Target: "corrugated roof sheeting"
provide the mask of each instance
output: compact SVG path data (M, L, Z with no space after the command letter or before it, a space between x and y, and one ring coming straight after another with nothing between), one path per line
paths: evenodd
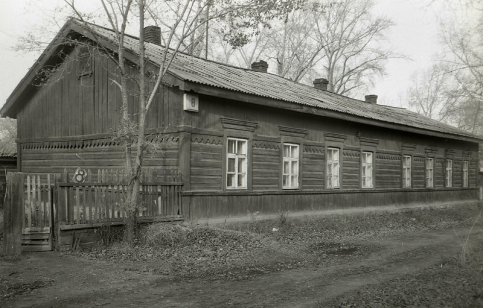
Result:
M475 138L475 136L457 128L423 116L408 110L376 104L371 104L326 91L316 89L310 86L300 84L273 74L259 72L248 69L240 68L202 59L178 52L170 67L169 71L183 80L201 84L278 100L310 106L379 121L399 124L411 127ZM161 64L164 48L147 42L146 47L146 55L149 60L159 65ZM139 40L128 35L125 39L125 47L136 54L138 53ZM91 26L95 31L114 42L114 32L101 27Z

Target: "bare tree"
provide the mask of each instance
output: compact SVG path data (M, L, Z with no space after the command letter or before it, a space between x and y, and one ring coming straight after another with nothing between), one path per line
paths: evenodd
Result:
M453 117L458 126L473 133L483 134L483 5L481 2L473 1L469 3L471 6L471 14L478 16L471 22L465 22L463 25L454 20L451 22L443 23L443 39L449 51L445 56L445 62L449 64L448 73L452 74L454 78L454 86L453 95L459 97L458 112Z
M371 12L374 5L372 0L344 0L333 3L326 10L313 10L317 38L325 58L320 62L321 68L325 73L329 82L328 88L335 93L348 95L359 89L372 83L376 75L384 74L385 63L388 59L402 56L395 53L383 44L386 38L387 31L393 24L389 19L379 16L374 16Z
M446 71L448 67L438 64L436 64L426 70L417 72L412 75L412 84L408 91L407 96L409 107L418 113L437 120L445 122L448 122L456 108L454 108L458 101L458 97L454 95L453 91L450 87L452 79L450 75Z
M16 120L9 118L0 118L0 154L9 156L13 155L17 153L16 139L17 135L17 127Z
M303 8L286 15L285 19L276 27L280 30L269 36L269 49L276 61L277 65L277 74L295 81L299 81L305 74L308 70L313 68L324 56L321 52L323 48L323 44L314 37L314 27L313 10L323 10L323 8L316 6L311 2Z
M424 99L417 102L412 95L413 109L428 116L434 116L432 107L436 106L439 113L437 118L475 134L483 134L483 2L474 0L460 0L458 1L442 1L442 8L449 14L441 14L440 25L442 42L445 49L434 58L436 63L432 69L418 80L419 85L413 85L410 91L415 90L420 93L420 98L425 95ZM433 5L435 1L431 1L429 5ZM437 71L433 70L437 66Z

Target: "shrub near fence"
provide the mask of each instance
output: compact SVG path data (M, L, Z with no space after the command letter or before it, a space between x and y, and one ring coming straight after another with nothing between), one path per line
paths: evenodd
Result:
M101 225L111 222L122 221L126 216L124 209L128 186L121 170L98 170L94 173L87 169L84 182L73 182L73 175L65 171L58 184L58 193L59 207L58 220L61 225ZM139 212L138 210L139 221L153 221L159 218L182 216L180 192L182 187L181 175L177 173L160 173L154 170L144 171L138 198Z

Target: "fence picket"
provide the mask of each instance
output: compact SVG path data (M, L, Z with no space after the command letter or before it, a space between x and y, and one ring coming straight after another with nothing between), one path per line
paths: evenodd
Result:
M99 169L95 172L88 168L86 177L87 181L79 184L71 182L66 169L62 180L59 184L59 192L64 191L58 195L65 197L62 206L65 210L59 217L61 223L74 224L89 224L112 220L120 220L127 215L125 204L129 195L128 187L124 171L120 169ZM138 204L142 206L142 210L138 211L138 216L144 217L168 216L181 214L181 201L180 194L182 185L179 174L158 173L152 168L146 168L141 175L141 184L139 188L137 200ZM35 206L44 207L37 213L48 215L52 186L49 176L47 176L47 185L41 185L41 178L27 177L27 203L31 209L33 224L35 224L35 217L33 217Z
M51 210L52 198L51 194L52 190L51 183L51 178L50 174L47 174L47 198L46 217L48 223L49 221L49 223L48 227L52 227L51 214Z
M31 211L30 188L31 190L30 181L30 176L27 176L27 187L26 191L27 195L27 207L24 203L24 208L26 208L27 218L27 226L23 226L26 227L30 227L32 222ZM24 225L25 223L25 219L23 219Z

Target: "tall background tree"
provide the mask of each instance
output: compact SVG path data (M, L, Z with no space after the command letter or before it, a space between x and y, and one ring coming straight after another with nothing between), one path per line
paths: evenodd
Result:
M478 135L483 135L483 2L474 0L462 0L458 1L444 1L447 14L442 14L440 21L440 36L445 50L435 56L433 67L427 72L418 72L419 77L408 90L410 107L416 111L424 114L429 107L434 107L436 112L428 115ZM427 97L421 101L420 97ZM435 5L432 1L430 5Z
M208 36L213 38L211 58L220 61L249 68L252 63L258 60L266 60L270 66L269 71L289 79L310 85L315 78L326 77L329 81L329 89L336 93L352 96L364 94L377 76L384 75L386 62L390 59L404 57L392 49L387 39L388 32L393 25L391 21L383 16L379 16L374 13L374 0L315 1L299 2L297 5L262 24L247 37L246 44L241 46L217 44L223 41L223 32L213 27L209 28Z

